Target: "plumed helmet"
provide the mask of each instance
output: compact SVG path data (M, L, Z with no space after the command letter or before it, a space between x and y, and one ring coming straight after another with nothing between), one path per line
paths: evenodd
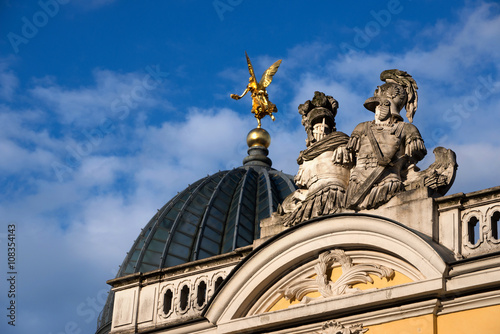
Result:
M391 70L383 71L380 76L381 80L386 82L384 85L378 86L374 93L374 96L367 99L364 104L365 108L373 112L375 112L376 105L384 104L390 106L391 115L395 118L402 120L400 112L404 106L407 111L406 115L410 123L413 121L413 117L416 111L418 99L417 91L418 87L414 79L406 72L395 69Z

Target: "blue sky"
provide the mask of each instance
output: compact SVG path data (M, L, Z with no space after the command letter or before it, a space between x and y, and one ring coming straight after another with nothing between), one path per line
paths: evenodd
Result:
M242 93L249 77L243 52L247 51L259 75L278 58L284 60L269 89L270 99L280 109L273 124L267 117L262 123L272 136L270 155L275 168L295 175L297 154L305 147L305 134L296 108L318 90L334 96L339 102L337 130L350 134L356 124L371 119L374 115L362 107L364 100L372 95L382 70L396 68L409 72L419 84L419 106L413 121L424 137L429 154L419 165L425 169L433 160L432 150L439 145L455 150L459 165L457 179L449 193L469 192L499 185L500 61L500 5L491 1L404 1L309 2L236 0L140 2L109 0L51 0L15 2L0 1L0 184L0 266L3 278L6 274L7 225L16 224L17 252L17 311L16 328L6 325L7 279L0 279L1 310L0 333L93 333L106 289L105 281L113 277L135 238L153 214L176 193L204 175L239 166L246 155L245 134L256 125L249 96L239 102L229 98L229 93Z

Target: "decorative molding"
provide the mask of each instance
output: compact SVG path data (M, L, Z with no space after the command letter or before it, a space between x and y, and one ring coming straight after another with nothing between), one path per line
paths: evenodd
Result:
M500 205L492 205L485 210L485 213L481 210L476 209L464 211L462 215L462 238L463 244L462 251L464 256L467 257L473 255L482 254L496 250L500 250L500 240L497 240L493 235L492 218L495 212L500 212ZM479 230L478 241L474 244L470 243L469 227L468 225L471 218L475 217L479 223Z
M364 333L368 331L368 328L364 329L362 324L356 324L346 327L341 324L341 323L334 321L328 321L323 324L321 329L323 330L320 332L314 332L317 334L360 334Z
M365 326L373 326L400 320L414 318L429 315L437 315L437 314L441 305L441 301L435 298L419 302L386 308L381 308L377 310L360 314L360 313L336 319L345 324L361 323Z
M176 314L181 315L185 314L190 310L191 300L191 294L193 287L192 288L192 283L190 279L186 279L178 283L176 290L174 301L174 306L176 313ZM180 308L182 290L184 286L188 286L189 292L187 295L188 300L187 300L185 309L184 310Z
M373 274L380 278L385 278L388 280L393 277L394 273L392 269L380 265L370 264L353 264L351 259L342 249L335 249L335 250L324 252L319 255L318 263L313 267L316 274L316 279L307 278L286 288L279 289L279 292L288 300L295 299L307 304L311 299L305 295L314 292L319 292L323 298L329 298L345 294L350 294L360 292L361 290L352 286L359 283L373 283L373 279L368 275ZM333 263L340 263L342 270L342 274L336 282L331 281L327 274L328 269L333 268Z
M279 300L283 298L283 294L278 291L293 285L315 275L315 271L314 267L317 263L317 253L313 260L301 264L296 266L280 278L255 301L249 311L245 315L251 315L269 312ZM409 263L404 261L389 254L370 250L350 250L345 252L357 265L364 264L370 264L375 263L393 269L397 275L398 273L407 277L414 282L425 280L425 276ZM319 253L325 250L321 250Z
M409 319L426 315L437 315L438 309L441 304L438 299L432 299L421 302L380 309L376 311L366 312L355 312L356 314L338 318L335 321L342 324L346 327L356 324L362 323L363 327L368 327L405 319ZM314 323L310 324L304 324L293 327L293 331L289 328L273 331L272 334L317 334L321 329L321 323ZM355 298L359 296L354 296Z
M241 329L234 326L236 319L266 313L270 320L277 318L291 322L308 321L312 311L322 309L332 313L337 309L359 308L362 303L364 308L375 303L379 308L383 304L390 304L386 297L390 290L392 300L403 296L423 298L434 294L443 288L443 275L448 268L442 257L449 254L440 255L429 238L423 238L412 230L402 225L386 219L366 214L354 215L346 214L321 219L287 231L271 243L264 244L243 262L213 299L204 313L206 320L222 326L229 332ZM318 263L318 255L330 249L352 249L354 244L358 250L367 249L373 252L384 253L403 260L402 266L412 267L411 271L420 273L424 280L401 285L392 285L383 280L383 286L391 285L391 288L365 290L361 293L338 296L334 298L320 298L306 305L299 304L274 312L267 312L283 295L278 291L315 275L313 265ZM302 275L300 268L306 270L309 265L311 269L310 275ZM254 327L245 322L248 333ZM378 261L363 261L362 264L379 263ZM254 326L263 325L257 319ZM355 265L361 262L353 259ZM393 270L400 271L388 264ZM334 271L341 272L340 267ZM370 288L376 285L364 286ZM381 280L373 276L374 280Z
M227 276L228 272L224 270L220 270L222 271L218 271L213 274L212 275L209 283L210 283L207 288L207 294L208 298L211 298L215 292L215 284L218 278L222 278L224 281Z
M465 252L470 251L475 249L479 247L484 241L483 233L484 221L482 212L478 210L472 210L466 211L462 214L462 223L463 245ZM469 223L472 218L476 218L479 223L479 232L478 239L477 243L473 244L470 241L469 227Z
M220 276L223 280L227 275L227 271L222 271L220 270L212 274L208 274L204 273L200 275L196 275L189 277L185 277L180 280L169 282L161 287L158 298L157 307L157 313L159 318L173 320L187 315L200 314L203 310L207 302L214 293L215 282ZM197 297L199 285L203 280L206 285L205 300L204 302L200 307L197 303ZM180 309L181 289L186 285L190 289L189 291L187 305L184 310ZM172 304L168 313L164 313L165 295L168 289L172 292Z
M208 298L209 283L210 285L209 279L207 275L204 275L197 277L194 283L194 286L191 293L191 302L192 308L198 311L202 311L206 304L209 297ZM198 304L198 294L199 286L201 282L205 282L206 286L205 289L205 299L202 305L200 307Z
M476 294L463 296L458 296L451 300L443 301L442 306L438 313L438 317L440 315L458 312L465 311L472 309L481 308L500 305L500 291L498 290Z
M168 285L164 285L160 291L158 301L157 309L157 313L159 317L165 319L171 316L174 311L174 299L175 289L173 284L166 284ZM165 294L169 288L172 293L172 304L169 312L164 314Z
M487 242L494 245L500 245L500 238L496 239L493 235L493 222L492 220L493 216L496 212L500 212L500 205L495 205L490 207L489 207L487 211L486 212L486 223L489 225L489 229L487 234L486 237Z

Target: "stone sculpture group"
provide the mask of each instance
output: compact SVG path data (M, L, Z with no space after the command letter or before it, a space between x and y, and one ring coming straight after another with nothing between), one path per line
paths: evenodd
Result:
M411 124L417 107L418 99L416 82L408 73L394 69L381 72L380 78L384 83L375 90L374 96L367 99L364 104L365 108L374 112L374 120L358 124L350 136L336 130L335 117L337 113L338 103L333 97L317 91L312 100L308 100L298 108L302 118L302 123L307 134L306 149L300 153L298 160L299 168L295 181L299 189L287 197L274 215L273 219L280 219L285 226L291 226L316 217L351 210L357 211L376 208L384 204L400 192L423 187L428 188L430 195L444 195L453 183L457 167L454 151L440 147L435 149L436 162L423 172L415 165L423 159L427 152L422 138L416 126ZM400 113L405 108L408 122L404 121Z

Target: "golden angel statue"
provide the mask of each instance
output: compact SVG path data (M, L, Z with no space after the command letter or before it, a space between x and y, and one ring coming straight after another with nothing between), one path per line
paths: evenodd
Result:
M277 61L266 70L262 76L260 82L257 82L253 68L247 53L245 52L250 75L249 82L245 90L241 95L231 94L230 97L236 100L240 99L250 91L252 99L252 112L258 120L258 128L261 128L261 120L265 115L269 115L274 122L275 118L272 113L278 112L277 111L276 105L270 102L268 96L266 89L271 83L274 75L277 71L281 63L281 59Z

